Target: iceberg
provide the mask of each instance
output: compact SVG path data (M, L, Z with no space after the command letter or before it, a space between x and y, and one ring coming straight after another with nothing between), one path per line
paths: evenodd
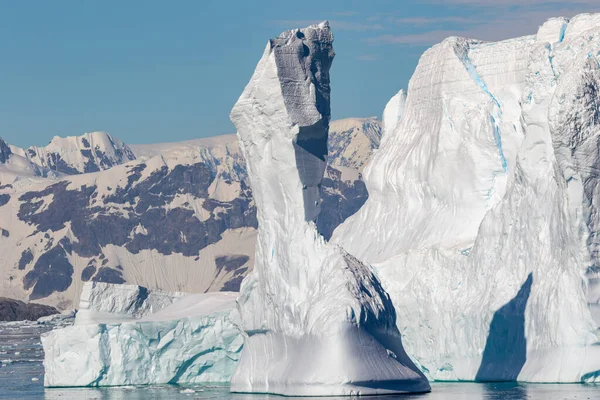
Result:
M330 114L330 88L329 69L334 56L333 37L327 21L304 29L289 30L269 41L251 79L231 112L231 119L236 127L257 209L258 233L254 270L243 281L238 301L244 344L239 363L231 381L231 392L255 392L294 396L359 395L430 391L427 380L405 353L396 324L396 315L389 297L370 268L337 246L327 243L317 231L315 222L320 210L320 188L327 159L327 143Z
M331 240L363 262L372 264L396 309L398 326L406 351L430 380L446 381L594 382L600 380L600 352L598 326L587 303L596 304L600 249L599 166L600 15L583 15L567 20L563 18L549 20L536 35L492 43L453 37L431 48L422 57L410 82L399 122L387 124L381 145L364 171L369 197L365 205L335 231ZM397 98L386 108L387 122L399 108Z
M98 283L87 283L83 289L80 309L76 316L74 325L48 332L42 335L41 341L44 349L45 387L108 386L158 384L225 383L229 381L237 363L243 342L235 323L239 320L235 306L236 293L226 292L198 294L171 293L148 289L139 286Z

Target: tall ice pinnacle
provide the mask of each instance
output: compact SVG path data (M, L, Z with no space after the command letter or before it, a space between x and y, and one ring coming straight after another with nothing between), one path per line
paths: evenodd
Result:
M427 381L404 352L391 301L370 269L339 247L328 243L318 234L314 222L320 210L320 186L326 164L328 130L330 115L330 90L329 69L334 56L333 37L327 21L304 29L287 31L269 42L253 76L232 111L231 118L237 129L242 151L247 162L249 177L258 213L259 229L254 270L243 282L238 302L241 315L245 342L240 362L231 382L233 392L258 392L288 395L340 395L421 392L430 390Z

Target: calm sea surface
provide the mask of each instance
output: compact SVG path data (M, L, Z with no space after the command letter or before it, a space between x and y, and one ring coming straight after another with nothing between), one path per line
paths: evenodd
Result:
M43 352L39 338L41 333L52 328L34 323L0 323L0 399L59 399L64 400L95 399L104 400L205 399L257 400L266 399L283 399L282 397L261 395L238 395L230 394L227 387L205 386L182 387L178 386L155 386L88 389L44 389L43 384ZM600 399L600 386L592 385L519 384L507 383L494 384L448 383L433 383L431 393L422 395L388 396L367 398L385 400L400 399L404 400L413 399L426 400L461 399L516 400L520 399L551 400L578 399Z

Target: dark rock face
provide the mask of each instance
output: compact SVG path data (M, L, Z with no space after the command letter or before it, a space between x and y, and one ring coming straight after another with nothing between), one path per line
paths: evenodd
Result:
M0 138L0 164L5 163L9 160L8 159L12 153L9 147L5 141L4 140Z
M77 174L80 172L63 160L60 154L52 153L48 153L46 163L49 169L59 172L67 174Z
M140 180L146 165L140 163L129 170L125 187L117 187L114 194L99 197L97 186L70 188L68 181L62 181L35 192L29 192L20 196L21 205L18 214L19 219L36 227L36 232L59 232L69 223L72 234L78 239L73 243L63 239L60 245L50 249L40 257L32 270L27 273L23 282L25 290L32 288L31 299L38 299L67 289L71 285L73 270L65 255L72 252L84 257L103 257L102 248L110 244L124 247L134 254L146 249L153 249L164 255L180 253L186 256L196 256L203 248L220 240L227 229L258 226L249 188L242 182L242 196L229 202L223 202L208 198L208 189L214 178L214 171L202 162L191 165L178 165L172 169L165 167L155 170L146 179ZM82 272L81 279L113 283L125 283L120 271L104 267L100 268L96 274L96 266L89 266ZM199 198L206 198L202 207L211 215L205 220L200 222L192 208L184 206L171 208L167 207L177 195L189 195ZM22 254L18 267L24 269L32 260L32 253L27 251ZM51 195L51 201L44 205L44 198ZM118 204L122 211L117 213L112 211ZM53 246L49 240L47 247Z
M0 297L0 321L18 321L25 320L34 321L41 317L58 314L58 310L55 308L50 306L32 303L26 303L16 300L3 297Z
M164 254L181 253L186 256L197 255L201 249L220 240L224 230L242 227L257 227L255 211L251 202L250 191L246 187L244 197L225 202L207 199L202 206L212 214L207 221L198 221L192 209L180 207L169 209L163 208L179 194L189 194L199 197L208 197L207 190L214 178L211 171L203 162L186 167L178 165L172 171L165 167L154 172L144 181L138 182L143 164L131 170L126 188L117 188L116 194L103 198L103 206L91 205L98 188L82 186L78 189L67 189L68 182L60 182L38 192L29 192L19 197L22 202L18 215L21 220L36 226L39 232L62 230L69 221L72 231L79 241L72 246L75 252L83 257L100 256L102 247L111 244L125 247L134 254L146 249L155 249ZM42 198L52 194L54 199L43 211L38 212L43 203ZM124 205L122 214L110 213L111 203ZM146 233L132 233L137 226L143 227Z
M96 273L96 267L93 265L88 265L82 270L81 277L82 281L86 282L90 280L92 276Z
M21 254L20 261L19 259L18 269L20 270L24 270L33 259L34 257L32 251L29 249L25 249Z
M232 255L228 256L221 256L216 258L215 261L218 273L224 270L228 272L234 271L241 267L249 261L249 257L244 255Z
M10 200L11 196L8 194L0 194L0 207L6 205Z
M247 268L243 268L245 269L239 271L235 276L225 283L221 289L221 291L224 291L237 292L240 290L240 286L245 276L245 274L248 270Z
M352 182L343 181L341 178L341 172L331 167L328 167L326 176L323 180L322 193L322 203L321 212L316 222L318 230L325 239L329 240L334 230L349 217L358 211L366 201L368 197L367 188L362 180L356 180Z
M126 282L122 277L122 272L115 269L110 268L106 267L102 267L94 277L91 281L98 282L110 283L117 284L121 284Z
M235 292L239 291L240 285L242 281L249 269L247 263L249 261L249 257L245 255L236 255L220 256L215 259L215 263L217 268L217 277L222 273L226 273L233 272L233 276L223 285L221 291L231 291Z
M43 298L48 296L55 292L61 292L67 290L72 282L72 277L74 270L67 257L67 250L60 244L55 247L41 256L34 265L33 269L26 274L23 280L24 289L28 290L33 287L30 297L31 300Z

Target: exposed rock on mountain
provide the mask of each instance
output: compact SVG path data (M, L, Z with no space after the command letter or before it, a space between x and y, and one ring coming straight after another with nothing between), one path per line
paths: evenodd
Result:
M25 150L14 147L13 151L29 160L33 163L42 167L65 174L75 174L102 171L135 159L135 156L129 147L119 140L104 132L93 132L82 135L63 138L55 136L47 146L43 147L32 146Z
M18 300L0 297L0 321L19 321L24 320L35 321L39 318L51 315L57 314L58 310L53 307L45 305L33 303L25 303Z
M105 134L87 134L78 138L57 139L36 154L58 154L64 163L61 173L40 167L18 154L18 148L10 156L10 174L0 175L0 246L9 256L0 261L0 272L5 278L0 285L2 292L19 299L35 299L65 308L76 306L83 282L92 281L116 283L124 282L173 291L200 292L222 290L238 290L240 282L252 268L257 223L252 193L248 186L246 168L235 134L177 143L128 146ZM339 165L338 154L350 154L355 165L368 158L377 139L364 139L363 131L376 138L380 129L375 119L352 119L332 123L331 139L337 141L349 151L331 146L327 179L323 181L324 211L318 222L319 228L327 238L336 226L364 203L367 194L358 169ZM103 143L104 154L118 154L106 148L121 149L123 157L111 158L112 165L102 157L86 159L79 150L88 145L92 147ZM17 165L26 165L48 173L22 173ZM102 171L85 173L91 164ZM44 164L58 169L57 163ZM75 152L58 147L63 144ZM352 140L339 139L350 135Z
M2 164L7 162L9 157L12 153L10 148L2 138L0 138L0 163L2 163Z

